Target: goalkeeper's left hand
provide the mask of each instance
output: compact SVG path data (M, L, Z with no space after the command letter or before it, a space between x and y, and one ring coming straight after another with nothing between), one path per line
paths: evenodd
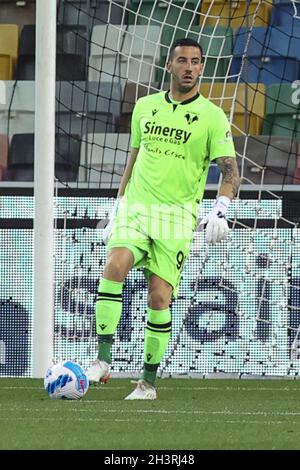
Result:
M208 215L203 218L198 225L198 229L201 231L205 229L206 230L205 239L207 243L214 245L222 240L226 239L229 229L228 224L226 218L226 213L230 203L230 199L225 196L221 196L217 198L217 199L213 208Z

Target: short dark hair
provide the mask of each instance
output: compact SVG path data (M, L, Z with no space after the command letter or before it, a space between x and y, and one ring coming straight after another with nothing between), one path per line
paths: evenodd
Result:
M172 60L174 53L175 48L178 47L195 47L199 49L201 54L201 62L203 58L203 50L200 44L194 40L186 37L187 38L183 38L175 40L171 46L169 54L169 59L167 60Z

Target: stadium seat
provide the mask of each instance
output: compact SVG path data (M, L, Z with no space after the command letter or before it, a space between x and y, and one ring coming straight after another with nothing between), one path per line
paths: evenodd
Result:
M154 81L155 71L154 65L158 63L160 52L159 48L160 36L160 26L150 26L147 28L140 26L117 27L113 25L100 26L100 25L93 28L91 49L89 65L89 81L95 81L104 80L109 81L115 76L121 77L121 82L125 83L127 79L134 82L146 82L150 83Z
M300 36L300 20L299 22L300 14L300 2L293 2L285 0L274 0L273 5L271 17L270 24L274 26L285 27L289 32L295 36Z
M8 163L6 172L4 178L7 181L34 181L34 134L17 134L12 137L8 158ZM58 180L63 181L77 181L78 168L80 157L80 136L76 135L68 136L56 134L55 139L55 147L56 151L55 158L55 175Z
M120 84L109 82L78 82L76 81L71 83L67 82L57 82L56 87L56 128L57 132L71 134L81 134L91 132L114 132L120 117L121 103L122 96Z
M77 54L80 56L85 57L87 54L87 30L85 26L79 25L57 25L57 49L58 53L63 54Z
M188 28L199 23L199 16L197 10L198 0L191 0L187 1L183 0L172 0L171 5L168 5L168 2L159 2L152 0L131 0L130 5L130 12L128 16L128 20L129 24L146 25L161 25L168 30L168 33L174 29L172 25L176 25L176 28L181 28L183 37Z
M200 13L200 24L213 26L217 25L220 26L229 26L232 28L238 28L244 26L247 24L252 25L253 21L255 21L254 26L266 26L269 22L270 14L272 6L271 2L262 2L259 0L253 0L250 2L247 0L238 0L234 1L222 0L202 0ZM254 17L257 7L258 7L256 18Z
M6 54L0 54L0 80L10 80L13 78L12 67L12 62L11 57Z
M11 81L2 82L5 86L5 103L0 105L0 133L7 134L11 137L13 134L26 133L30 133L34 132L35 95L35 83L32 81L19 81L15 83Z
M8 158L8 154L9 140L7 135L0 134L0 180L2 180L4 176L7 165Z
M294 85L288 84L273 85L267 88L266 93L266 103L265 118L263 128L263 134L279 136L288 136L297 140L300 141L300 89L299 91L300 83L298 80Z
M265 28L255 28L251 31L246 28L241 28L235 31L236 40L234 46L234 55L242 55L245 49L246 43L248 40L248 36L250 36L250 40L247 49L247 54L254 56L260 56L264 57L273 56L278 56L283 58L290 57L294 57L300 59L300 37L292 34L286 26L277 27L277 26Z
M215 82L224 81L224 77L228 76L228 73L230 58L232 54L233 36L233 32L231 28L221 26L219 27L202 27L198 25L196 26L192 26L187 33L185 32L184 36L191 38L200 43L203 49L205 60L205 67L203 73L203 79L211 81L213 77ZM175 28L170 35L165 28L162 33L162 41L160 66L164 69L169 53L169 48L173 41L181 37L182 37L182 30ZM156 80L159 81L163 80L165 82L170 80L170 76L165 70L165 73L158 72L156 76Z
M89 134L83 137L81 148L81 153L79 175L79 182L101 183L101 188L118 188L126 163L130 146L130 134Z
M86 53L87 30L85 26L75 24L73 25L57 25L57 52L60 54L77 54L84 57ZM35 25L24 25L21 32L20 41L20 50L19 55L35 55L35 47L36 29Z
M233 57L230 73L231 77L229 81L236 81L239 76L242 81L247 83L252 82L258 82L263 83L267 86L277 83L292 82L298 79L300 71L299 62L296 58L285 58L272 56L266 57L255 57L247 55L247 59L244 64L242 70L242 59L238 57Z
M85 134L89 132L114 132L119 120L121 105L121 87L118 83L114 84L111 82L90 82L77 81L73 82L57 82L56 87L56 122L57 132L71 134Z
M234 137L234 141L237 154L240 158L238 160L239 162L243 161L243 165L241 165L241 175L243 184L276 184L280 185L287 184L293 184L295 175L297 155L297 142L287 137L263 136L257 136L238 136Z
M12 83L14 82L8 81L0 81L0 134L7 134L8 113L9 107L11 101L12 93Z
M278 29L259 27L252 30L245 28L241 28L236 31L236 38L234 42L232 66L230 71L231 81L236 81L237 77L248 83L259 82L268 85L275 83L287 82L291 82L295 80L299 77L299 63L296 58L295 54L300 53L289 47L289 38L281 31L283 44L278 45L277 30ZM246 57L243 64L243 56L246 50ZM281 50L284 46L286 44L285 50Z
M18 54L19 38L18 36L19 32L17 24L0 24L0 80L10 80L14 79L15 73L16 63Z
M83 81L76 81L72 82L60 81L56 83L56 133L77 134L81 135L86 132L86 128L87 122L86 118L87 110L88 92L87 87L87 82Z
M34 160L34 134L17 134L12 137L10 146L9 151L7 168L6 173L4 179L8 181L34 181L34 168L33 164Z
M63 2L60 2L58 12L58 22L65 25L76 24L88 26L91 20L93 26L100 24L127 24L127 10L124 9L124 4L126 0L114 0L114 2L107 0L99 0L96 2L90 2L82 0L67 0Z
M77 54L58 54L56 57L56 80L73 80L77 81L86 80L87 69L86 64L86 59L84 56Z
M296 36L295 34L291 34L289 27L283 26L278 27L276 26L267 28L266 32L262 34L258 28L258 30L254 29L253 34L249 32L250 36L254 36L250 44L253 49L247 52L255 52L256 55L267 56L266 52L269 54L277 55L283 58L292 57L300 59L300 36ZM243 28L241 33L245 32L245 34L240 34L238 29L237 34L242 40L238 42L234 50L235 54L241 54L243 43L245 41L247 33Z
M88 132L102 133L103 132L115 132L120 116L121 111L122 89L119 82L106 82L103 81L99 82L89 82L88 85L87 117L88 121Z
M86 80L86 58L87 54L86 47L87 31L85 26L77 25L57 25L57 51L56 74L57 80ZM35 25L24 25L21 32L20 43L20 53L18 58L17 75L17 80L35 80Z
M80 160L80 156L81 140L80 135L73 134L69 135L56 134L55 139L55 174L56 178L60 181L69 182L73 182L77 181L78 177L78 173Z
M78 80L78 81L86 79L86 62L85 57L75 54L57 54L56 59L56 80ZM17 74L17 80L35 80L35 55L24 55L18 57Z
M138 84L127 82L124 88L124 91L122 99L121 114L120 119L118 123L117 131L121 133L130 133L131 125L131 118L134 106L138 98L161 91L158 83L146 84L142 83Z
M35 53L35 35L36 31L35 24L30 24L32 25L24 25L21 31L20 38L20 42L19 55L34 55Z
M278 45L277 32L274 28L261 28L254 28L251 32L246 28L240 28L236 33L236 39L234 44L232 65L230 74L238 76L241 70L242 62L242 57L245 51L247 43L247 59L243 67L241 78L247 82L260 82L268 85L273 83L290 82L298 78L299 74L299 64L295 57L286 57L290 54L282 54ZM288 36L284 36L283 40L284 44L288 40ZM248 44L247 42L250 35L250 40Z
M300 144L298 141L297 150L296 168L293 182L295 184L300 184Z
M257 83L251 84L243 84L227 83L229 84L217 83L213 84L207 83L201 83L200 90L201 94L209 99L218 106L220 106L228 116L228 118L233 109L232 131L233 135L239 135L245 132L250 134L257 135L261 133L264 115L265 101L265 85Z
M220 175L220 171L218 165L215 163L211 163L209 169L206 183L209 184L217 184L219 181Z
M18 58L17 65L17 69L16 76L17 80L35 80L35 55L20 55Z

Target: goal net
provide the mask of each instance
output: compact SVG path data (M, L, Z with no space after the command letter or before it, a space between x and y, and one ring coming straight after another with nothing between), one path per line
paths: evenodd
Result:
M300 263L297 190L300 179L298 154L300 134L299 108L300 96L299 66L300 36L299 1L152 0L60 0L58 15L60 53L73 52L82 66L82 76L76 75L80 66L75 70L73 79L57 81L56 132L67 137L69 146L80 140L76 178L65 178L56 193L55 266L55 312L54 359L75 359L87 367L97 354L97 342L94 319L96 290L106 260L106 249L102 242L102 227L111 210L130 149L130 123L133 106L138 98L168 88L170 80L165 67L171 43L179 37L191 37L202 45L204 52L204 71L200 81L200 93L225 110L231 123L242 181L238 195L230 207L228 217L232 228L228 241L212 247L205 244L203 233L196 231L189 259L184 268L178 298L172 304L172 338L159 370L160 375L197 374L207 377L224 373L238 376L255 375L298 375L300 368ZM125 283L123 311L113 347L113 373L135 375L143 366L143 342L147 303L147 286L142 271L132 270ZM209 173L207 188L199 216L205 214L212 206L220 181L219 169L212 163Z

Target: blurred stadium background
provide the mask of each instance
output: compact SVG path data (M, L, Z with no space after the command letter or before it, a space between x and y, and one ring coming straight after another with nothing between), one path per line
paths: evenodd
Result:
M300 329L300 253L299 245L300 118L300 1L226 0L57 0L57 22L54 229L55 249L54 308L53 351L53 359L76 359L86 367L96 354L94 323L95 289L105 261L105 248L101 242L101 224L107 217L114 200L130 148L130 121L134 103L138 97L168 88L168 78L164 66L171 43L176 37L189 36L199 41L205 51L205 67L199 91L223 108L231 122L242 179L238 197L231 207L229 216L233 231L227 244L211 248L205 246L202 234L196 233L190 259L185 266L179 297L172 305L173 336L160 371L161 376L180 375L213 377L225 374L232 377L255 376L298 376L300 369L299 333ZM0 328L0 376L32 376L33 314L34 123L35 111L35 48L36 38L35 1L6 1L0 0L0 267L1 277ZM141 271L130 273L126 283L124 309L114 348L114 372L119 375L135 375L142 365L143 334L146 310L146 285ZM216 165L211 164L202 212L209 210L216 194L220 176Z

